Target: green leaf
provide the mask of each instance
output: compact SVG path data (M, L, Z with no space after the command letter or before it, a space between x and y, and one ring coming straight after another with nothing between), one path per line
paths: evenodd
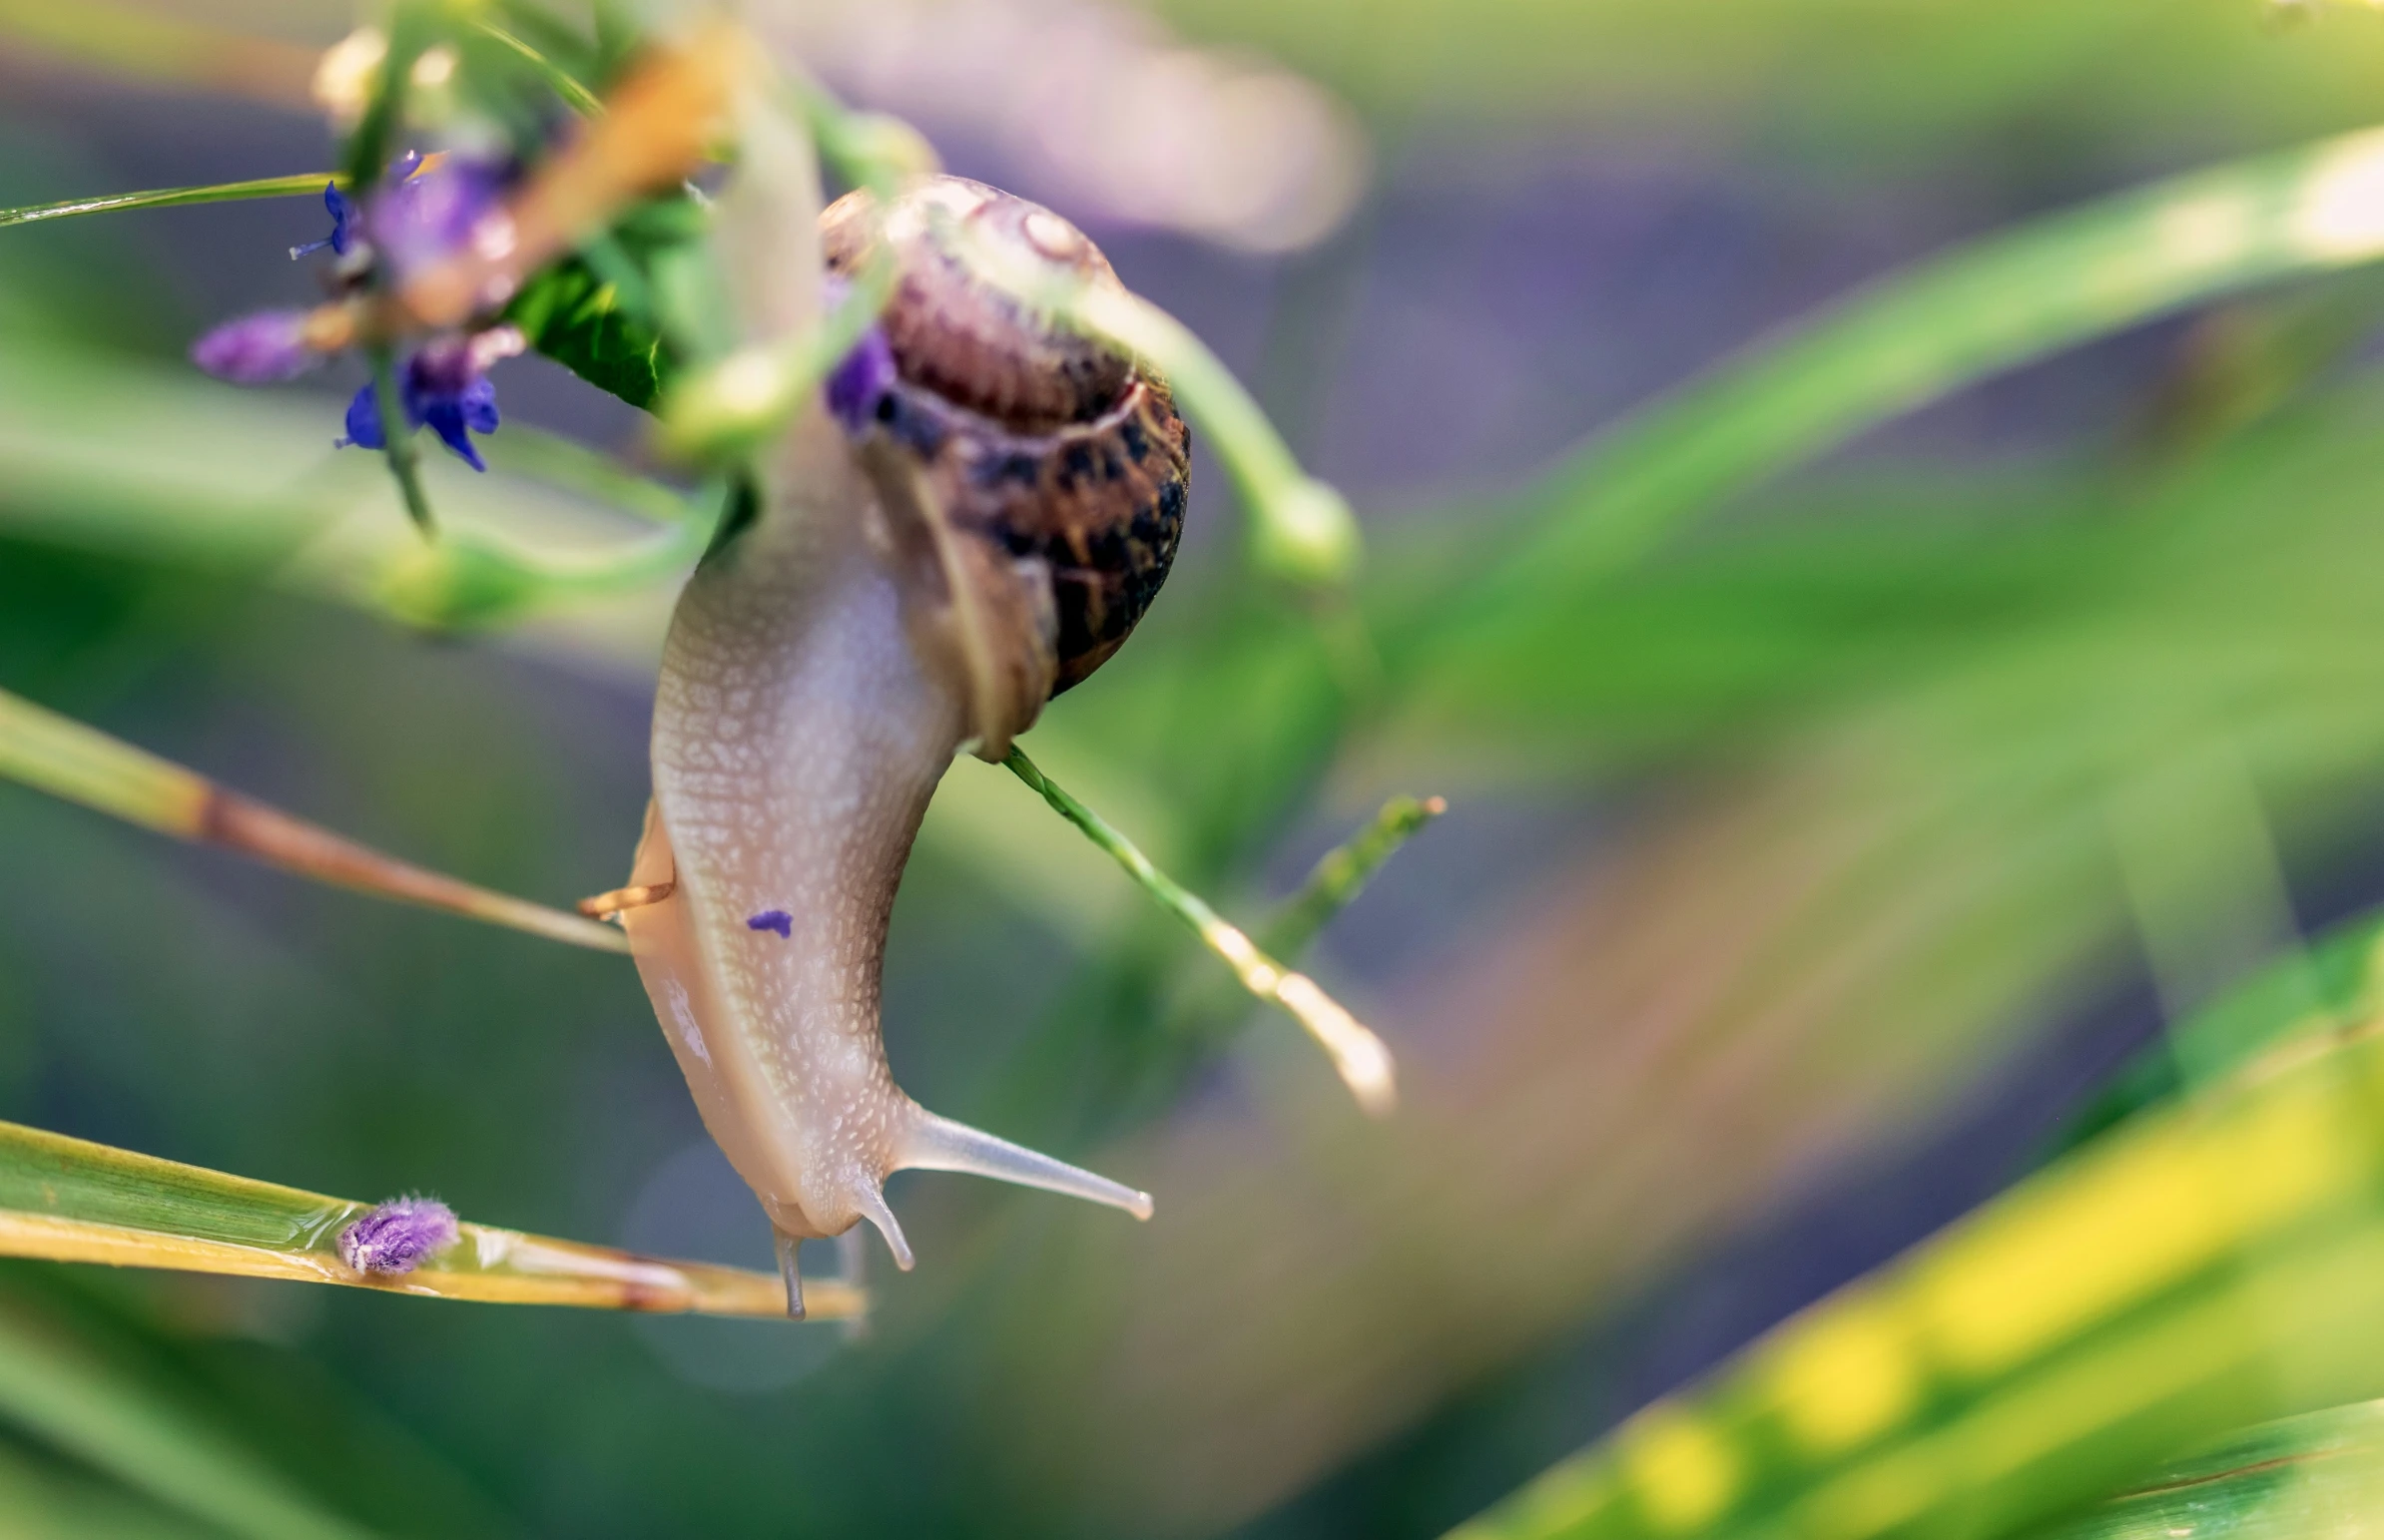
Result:
M1899 1260L1793 1318L1694 1388L1659 1401L1460 1532L1468 1540L1648 1539L1666 1534L2001 1537L2139 1480L2159 1462L2246 1423L2384 1392L2384 1040L2365 1034L2213 1085L2190 1103L2145 1115L2025 1182Z
M506 308L505 317L521 328L530 344L596 386L642 409L651 409L683 360L685 340L702 335L709 320L702 312L701 281L691 281L690 264L700 267L710 220L704 208L684 192L648 200L632 208L608 233L530 278Z
M659 331L648 317L633 312L625 302L620 284L599 276L584 257L572 257L545 269L525 284L508 306L504 316L521 329L530 346L561 363L584 380L637 407L650 409L660 394L671 363Z
M664 1262L616 1250L463 1223L459 1241L406 1274L372 1276L348 1267L337 1250L338 1234L375 1207L188 1166L13 1124L0 1123L0 1255L340 1284L429 1297L629 1310L771 1317L785 1315L785 1289L778 1277L703 1264ZM832 1282L807 1285L808 1319L850 1318L864 1311L864 1297L857 1288Z
M2068 1150L2211 1080L2235 1072L2258 1057L2295 1053L2384 1014L2384 910L2339 925L2304 954L2277 960L2205 1010L2172 1027L2165 1037L2133 1058L2063 1136L2056 1149Z
M2376 1515L2384 1510L2384 1402L2365 1402L2266 1423L2230 1436L2205 1452L2172 1463L2133 1490L2036 1534L2038 1540L2361 1540L2372 1534Z

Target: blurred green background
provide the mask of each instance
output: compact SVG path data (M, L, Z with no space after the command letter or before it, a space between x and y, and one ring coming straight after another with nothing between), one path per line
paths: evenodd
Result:
M2192 243L2158 219L1978 270L1782 372L1721 362L1879 274L2092 197L2366 126L2384 103L2384 14L2230 0L1973 5L1787 0L1719 7L1436 0L1176 4L1143 15L1072 0L821 1L752 13L856 101L916 116L953 168L1046 200L1097 235L1123 276L1211 339L1369 528L1355 652L1248 571L1215 465L1202 464L1184 560L1136 642L1035 730L1034 756L1229 912L1252 918L1390 792L1443 792L1454 804L1327 934L1313 966L1401 1054L1405 1110L1367 1124L1285 1020L1240 1009L1195 948L1016 783L970 761L952 770L896 908L886 1013L896 1076L926 1104L1153 1191L1153 1225L940 1177L894 1184L920 1270L886 1280L869 1341L822 1328L436 1304L286 1284L8 1265L0 1277L0 1523L24 1534L214 1533L142 1491L154 1440L201 1428L362 1531L404 1535L1434 1535L2021 1177L2159 1031L2384 891L2381 283L2352 264L2175 313L2129 262ZM0 685L422 864L558 903L622 881L645 795L644 731L666 590L558 607L501 636L425 637L376 612L363 578L411 541L377 466L329 450L350 376L263 395L205 381L181 354L219 316L312 293L283 250L322 234L311 203L165 210L0 231ZM768 1268L768 1229L705 1135L626 964L314 887L0 784L0 1117L321 1192L435 1192L472 1220ZM170 50L102 68L37 6L0 0L0 204L304 171L332 160L322 124L284 91L202 91ZM1197 94L1107 93L1133 155L1090 166L1083 97L1156 53L1191 78L1297 85L1279 135L1216 143ZM568 544L629 527L504 473L430 467L442 512ZM496 376L509 417L641 454L637 414L532 358ZM331 9L208 0L172 16L320 48L353 21ZM1133 195L1293 166L1281 221ZM1584 451L1591 435L1716 366L1724 387ZM2243 278L2350 262L2291 245ZM2384 221L2384 181L2350 183L2353 223Z

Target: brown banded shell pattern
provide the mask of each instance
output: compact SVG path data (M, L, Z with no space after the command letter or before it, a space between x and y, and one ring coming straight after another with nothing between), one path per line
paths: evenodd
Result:
M981 539L1009 557L1043 563L1051 585L1055 694L1086 678L1122 644L1164 583L1179 541L1188 486L1189 433L1163 380L1103 342L1066 331L979 275L955 247L963 241L995 242L1086 282L1117 282L1099 250L1070 224L1037 205L964 178L935 177L911 185L880 216L866 191L844 197L823 215L823 247L830 271L850 275L871 257L873 241L885 241L894 265L894 286L882 320L899 376L879 403L875 430L916 459L951 530Z

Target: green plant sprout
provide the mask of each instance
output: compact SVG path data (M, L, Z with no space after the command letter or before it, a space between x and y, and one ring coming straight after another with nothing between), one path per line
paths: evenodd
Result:
M1259 938L1263 951L1274 956L1297 956L1304 952L1331 920L1354 900L1385 862L1422 829L1447 812L1446 798L1399 795L1388 800L1368 825L1320 858L1300 888L1285 901L1263 929Z
M1374 1116L1388 1116L1397 1106L1394 1060L1380 1039L1307 977L1275 960L1205 902L1160 871L1139 848L1091 809L1051 780L1014 745L1002 765L1114 859L1157 903L1192 929L1206 947L1224 961L1249 993L1283 1007L1316 1039L1361 1107ZM1310 913L1330 914L1353 898L1368 873L1431 815L1409 798L1358 836L1358 841L1333 857L1304 897L1302 924Z

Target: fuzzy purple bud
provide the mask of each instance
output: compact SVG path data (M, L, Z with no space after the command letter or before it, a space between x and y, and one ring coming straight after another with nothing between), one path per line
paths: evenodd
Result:
M748 928L757 932L774 931L783 939L791 938L792 916L788 911L781 909L769 909L751 916L747 921Z
M377 1275L400 1275L413 1271L420 1263L458 1241L460 1228L454 1214L446 1205L429 1198L407 1197L384 1202L348 1226L338 1235L337 1244L342 1261L358 1272Z
M826 383L826 397L830 408L850 435L857 436L866 431L876 417L879 406L896 379L896 364L885 331L873 324L830 374Z
M307 311L278 310L255 313L217 326L199 338L189 350L194 364L215 377L243 384L267 384L293 379L321 363L323 355L306 342Z

